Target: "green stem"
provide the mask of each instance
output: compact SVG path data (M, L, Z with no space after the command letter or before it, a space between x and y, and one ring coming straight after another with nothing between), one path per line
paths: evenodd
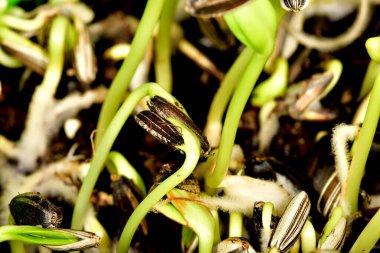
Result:
M144 96L150 96L159 95L171 101L174 101L173 97L169 94L160 86L154 83L148 83L141 86L131 93L120 108L108 127L104 133L104 137L100 140L99 146L91 163L89 171L84 180L81 189L80 189L74 210L71 226L74 229L80 229L83 227L85 214L89 203L90 197L100 173L105 163L114 142L120 131L127 119L131 114L134 108Z
M164 0L148 0L145 10L138 27L131 45L130 51L114 79L110 87L106 100L105 100L101 110L97 127L99 131L95 137L95 150L97 150L105 130L110 123L121 103L131 80L135 72L145 53L147 47L151 38L158 19L161 13L164 2Z
M205 130L206 135L209 142L212 147L217 147L219 144L220 134L222 126L222 120L225 110L234 90L239 82L241 77L241 71L246 68L253 55L253 50L247 47L238 57L230 68L225 77L221 83L219 88L215 95L211 104L206 123Z
M231 237L240 237L242 236L243 228L243 216L241 212L231 212L229 216L229 231L228 236Z
M258 78L264 67L269 55L262 55L254 53L252 58L244 72L241 80L232 98L226 115L225 124L222 132L220 146L216 162L216 166L212 175L206 178L206 183L208 187L215 188L219 185L225 176L228 169L233 146L240 118L254 86Z
M379 239L380 237L380 209L379 209L366 226L361 233L355 242L350 251L350 253L360 252L367 253L365 252L370 252L373 247Z
M370 92L371 89L377 76L380 71L380 64L373 60L372 59L369 63L364 79L362 83L360 93L358 99L359 100L360 100L366 95Z
M253 91L250 103L254 106L260 107L273 100L277 97L283 95L286 91L288 83L288 62L286 59L279 57L276 61L274 70L270 77L265 80L257 85Z
M378 74L373 87L370 97L368 106L362 127L355 142L356 147L353 151L353 156L348 175L346 189L342 194L347 208L346 213L353 214L358 208L358 199L360 187L361 180L364 172L366 163L371 146L378 122L380 114L380 74Z
M0 16L0 23L6 25L6 26L16 30L23 31L35 31L39 29L45 24L49 17L48 17L47 13L40 12L35 18L31 19L25 19L12 15L7 14L3 15Z
M0 47L0 64L8 68L18 68L23 66L22 62L20 61L16 58L12 56L7 53Z
M155 62L154 66L155 68L156 82L163 86L170 93L172 89L172 80L171 57L172 43L171 30L175 15L178 1L176 0L172 0L170 1L166 1L163 8L159 23L159 29L155 45Z
M64 60L65 37L67 29L69 25L68 19L62 16L58 16L53 19L51 26L48 45L49 60L43 81L41 84L48 92L50 94L55 94L57 88L62 75Z
M130 217L125 226L122 233L118 244L117 253L123 253L128 251L134 234L145 215L153 209L154 205L158 202L172 189L187 178L193 171L198 161L200 154L200 145L198 140L194 133L186 128L187 127L178 120L169 119L181 128L185 144L180 147L179 148L185 152L186 156L185 160L182 166L173 174L158 186L139 204Z
M340 220L344 215L342 207L338 206L332 210L332 211L327 223L326 223L324 227L321 235L319 240L319 244L323 244L326 240L327 238L332 232L335 228L337 224L338 224Z

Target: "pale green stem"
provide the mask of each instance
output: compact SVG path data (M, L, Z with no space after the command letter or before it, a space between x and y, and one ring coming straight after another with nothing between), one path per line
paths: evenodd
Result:
M220 242L221 240L220 235L221 237L220 228L219 224L220 224L219 214L217 210L210 210L213 216L215 225L214 232L214 244L216 244Z
M120 108L107 129L104 133L104 135L99 144L99 148L96 152L90 166L89 172L84 179L83 183L79 192L75 207L74 208L71 226L74 229L80 229L83 227L84 219L90 199L91 194L92 192L114 142L124 124L133 111L134 108L144 96L151 96L158 95L164 97L170 101L174 101L173 97L169 94L160 86L154 83L148 83L141 86L131 93Z
M44 78L40 86L46 88L46 92L54 95L58 86L62 74L64 61L64 57L65 37L68 26L69 28L69 23L67 18L63 16L58 16L53 19L51 26L48 45L49 59L49 63L47 66Z
M243 226L243 218L242 213L238 212L231 212L229 215L229 234L228 232L229 237L240 237L242 236Z
M253 50L247 47L243 51L238 57L233 64L227 73L214 97L210 107L205 128L205 132L206 136L212 147L217 147L219 143L222 125L222 119L226 108L234 90L239 82L241 78L242 70L244 70L250 61L253 54Z
M288 61L285 59L280 57L276 59L275 68L273 72L268 79L258 84L256 88L253 90L252 95L250 102L253 106L260 107L279 96L282 96L286 91L288 83Z
M303 253L307 253L312 252L316 250L316 233L312 223L308 220L307 220L301 232L301 243L302 251Z
M23 65L19 60L12 56L7 53L0 47L0 64L8 68L18 68L23 66Z
M163 86L167 91L171 93L172 89L172 74L171 61L172 39L171 32L174 19L177 7L178 0L173 0L169 1L165 1L159 23L159 30L156 38L155 47L155 62L154 66L155 68L156 82Z
M320 237L319 242L320 245L324 243L329 235L330 235L336 226L339 222L339 221L344 215L344 213L342 207L338 206L332 210L332 211L327 223L325 225L323 229L322 233Z
M185 144L178 148L184 151L186 156L183 165L173 174L158 186L150 193L147 196L136 208L128 220L123 230L118 244L117 253L123 253L128 251L134 234L139 225L148 212L150 212L157 203L172 189L187 178L193 171L198 161L200 154L200 146L199 141L193 132L192 132L181 122L177 120L169 119L181 128Z
M145 54L148 45L150 41L165 0L148 0L145 10L135 34L131 46L130 51L114 79L110 87L107 97L102 106L97 126L98 132L95 138L95 150L97 150L101 140L105 132L104 132L107 127L116 113L125 95L125 93L133 76L137 69L137 68Z
M372 251L371 250L379 239L380 237L380 209L379 209L366 226L356 240L350 251L350 253L354 253L358 252L365 253Z
M353 151L353 156L348 175L347 182L346 191L342 193L343 198L346 205L348 209L351 214L358 210L358 199L360 187L361 180L364 172L366 163L371 146L378 122L380 114L380 74L378 74L373 87L370 97L368 106L362 127L355 142L355 148Z
M47 13L40 12L34 19L25 19L12 15L5 14L0 16L0 23L5 25L6 26L16 30L23 31L35 31L41 28L46 22L48 18Z
M244 72L239 84L232 98L226 114L225 124L222 132L220 146L216 162L216 166L212 175L206 178L206 183L209 188L216 188L221 183L227 172L232 152L234 142L240 118L254 86L265 65L269 55L262 55L255 53L252 58Z
M377 76L380 71L380 64L373 60L371 60L368 65L366 73L362 83L360 93L358 99L359 100L360 100L366 95L370 92L371 89Z

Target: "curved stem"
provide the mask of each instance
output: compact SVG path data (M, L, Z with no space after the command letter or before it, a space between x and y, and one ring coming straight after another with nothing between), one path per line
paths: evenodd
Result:
M51 14L44 12L40 12L35 18L31 19L25 19L12 15L7 14L3 15L0 16L0 23L5 25L16 30L23 31L35 31L41 28L46 22Z
M124 61L113 81L110 87L109 92L101 110L97 127L99 131L95 138L95 149L97 150L104 133L104 131L110 123L121 103L131 80L136 70L144 55L154 30L156 24L161 12L165 0L148 0L145 10L138 27L131 45L130 52Z
M361 180L364 174L365 166L379 119L380 115L380 99L378 99L380 95L380 74L378 74L373 87L370 97L368 106L362 127L359 132L358 137L354 144L355 148L353 151L353 156L349 171L347 180L346 191L341 192L344 199L344 203L346 204L346 213L353 214L358 208L358 199L360 187Z
M296 30L290 26L286 24L286 27L290 33L298 42L306 47L316 49L322 52L331 52L347 46L360 36L364 31L368 24L371 16L370 13L370 0L360 0L360 3L357 16L352 26L344 33L334 38L323 38L317 37L313 35L307 34L302 31Z
M156 82L163 86L170 93L172 89L172 76L171 61L172 39L171 34L172 26L174 19L177 7L178 0L172 0L170 1L166 1L164 5L160 19L159 29L155 45L155 62L154 66L155 68Z
M210 107L205 128L205 134L212 147L217 147L219 144L220 137L222 126L222 119L226 108L231 96L237 85L241 77L241 73L242 69L245 69L251 59L253 54L253 50L247 47L238 57L230 68L225 77L221 83L219 88L214 97Z
M84 180L81 188L79 192L75 207L74 208L71 226L74 229L81 229L83 226L84 220L83 220L88 207L91 194L101 171L105 163L114 142L124 124L139 101L145 96L150 96L159 95L169 100L174 102L173 97L157 84L153 83L148 83L141 86L131 93L121 107L109 125L102 138L99 144L99 146L91 163L89 171Z
M117 253L123 253L128 251L134 234L140 223L147 213L151 211L155 204L165 196L165 194L187 178L193 171L198 161L200 154L200 146L199 141L193 132L187 129L187 127L178 120L169 119L181 128L185 144L179 148L184 151L186 155L183 165L173 174L158 186L139 204L130 217L125 226L121 235L117 250Z
M244 72L241 80L232 98L226 115L225 124L222 133L220 146L216 162L216 166L212 175L206 178L206 185L211 188L214 188L218 186L225 176L227 171L238 126L239 121L245 106L248 100L254 86L258 78L264 67L269 55L262 55L254 53L252 58Z

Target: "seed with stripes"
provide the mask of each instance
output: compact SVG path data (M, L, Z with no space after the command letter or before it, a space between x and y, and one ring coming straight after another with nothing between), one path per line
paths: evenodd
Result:
M275 230L270 243L270 248L277 248L281 252L286 252L295 242L299 236L302 229L307 219L310 209L311 204L307 194L303 191L300 191L291 201L286 208L284 213L279 222Z
M326 217L329 217L333 208L337 206L340 200L341 189L341 185L337 176L336 172L334 172L327 181L321 192L320 196L317 203L317 210Z
M309 4L310 0L280 0L282 8L288 11L298 12L306 8Z
M207 139L197 125L193 122L191 118L185 114L182 108L169 102L163 98L159 96L154 96L147 104L150 110L158 115L162 118L169 118L167 117L173 118L179 120L186 125L189 129L193 131L198 138L202 149L201 156L207 157L210 151L210 147Z
M182 135L178 129L172 124L168 121L162 118L157 114L150 111L143 111L139 113L135 116L136 122L149 133L159 140L165 144L172 146L174 149L185 143L184 142Z
M332 232L328 235L326 239L323 243L319 243L318 248L318 249L325 250L341 250L344 244L345 240L347 236L347 221L345 217L342 217L337 224Z

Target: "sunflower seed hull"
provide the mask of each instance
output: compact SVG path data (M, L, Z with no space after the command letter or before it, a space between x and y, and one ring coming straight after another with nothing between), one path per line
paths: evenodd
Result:
M179 106L174 105L163 98L158 96L154 96L148 103L148 106L150 110L158 115L163 118L167 118L170 117L179 120L185 124L189 129L193 131L198 138L202 149L202 156L207 156L210 151L210 147L208 141L202 132L186 114L182 110Z
M158 115L150 111L143 111L138 113L135 117L136 122L149 133L162 142L175 148L185 143L181 134L176 127L172 125L169 121L165 120Z
M309 4L310 0L279 0L281 1L281 5L283 8L284 9L288 11L298 12L306 8Z
M292 200L287 207L276 228L270 243L270 248L277 247L280 252L285 252L291 247L298 237L307 219L308 215L310 211L310 201L306 192L302 191L295 196Z

